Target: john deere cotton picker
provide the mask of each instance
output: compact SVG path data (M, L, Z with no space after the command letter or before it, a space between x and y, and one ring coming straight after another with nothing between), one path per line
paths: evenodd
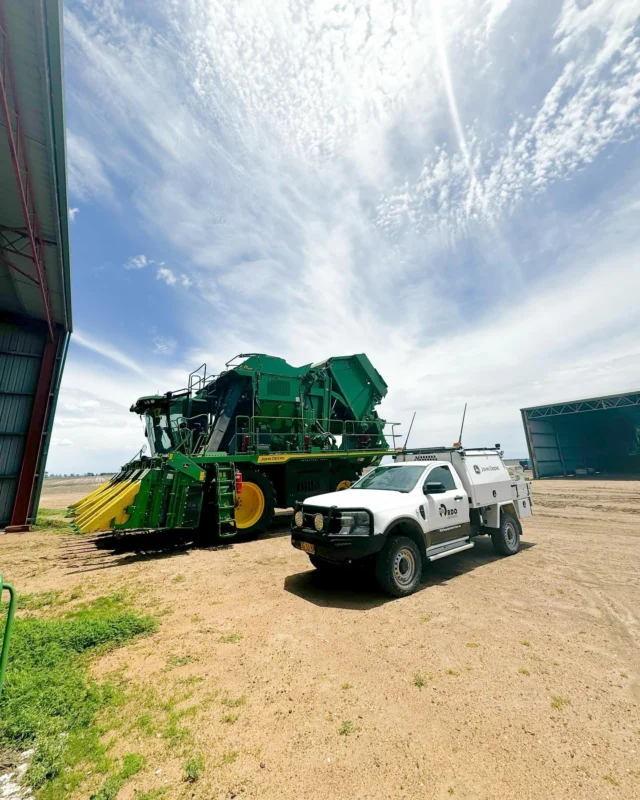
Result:
M288 508L312 495L348 487L368 466L377 464L389 448L383 433L385 424L374 411L388 390L385 382L364 354L339 357L297 368L279 358L260 354L246 354L235 357L218 376L207 376L205 364L189 376L187 388L162 395L141 397L130 409L143 418L149 455L140 454L122 468L119 474L70 508L77 532L153 529L197 529L206 534L222 537L261 532L270 524L276 507Z

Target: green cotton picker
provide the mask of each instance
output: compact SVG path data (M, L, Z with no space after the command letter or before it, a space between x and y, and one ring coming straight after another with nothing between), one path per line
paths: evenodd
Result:
M187 388L159 395L141 397L130 409L143 418L149 454L138 454L116 476L70 508L77 532L179 529L193 529L213 537L232 537L238 533L255 534L267 529L277 508L288 508L310 496L349 487L366 467L376 465L389 450L384 433L386 422L378 417L375 408L387 393L387 385L365 354L337 357L295 368L282 359L262 354L244 354L232 359L218 376L207 375L205 364L189 376Z

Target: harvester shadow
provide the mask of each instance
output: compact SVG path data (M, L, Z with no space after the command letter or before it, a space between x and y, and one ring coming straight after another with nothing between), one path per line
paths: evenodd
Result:
M372 569L354 568L325 573L313 569L287 576L284 582L284 590L318 606L339 608L353 610L369 610L397 600L383 594L376 584ZM458 555L453 555L430 564L416 595L436 585L446 584L449 580L500 560L505 557L496 554L489 539L480 538L476 540L474 549ZM520 542L521 553L536 545L530 542Z
M91 537L70 537L64 542L61 560L68 563L70 573L82 573L107 569L145 561L169 558L186 554L191 550L197 549L210 551L227 550L250 540L249 537L238 537L231 541L215 540L203 534L182 530L164 530L162 531L139 531L116 535L110 532L101 533ZM283 518L277 518L274 526L258 537L250 537L252 541L259 538L271 539L290 535L288 527L283 527Z

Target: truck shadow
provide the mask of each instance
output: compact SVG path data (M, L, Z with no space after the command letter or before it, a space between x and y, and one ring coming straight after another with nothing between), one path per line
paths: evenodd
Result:
M326 573L311 568L306 571L287 576L284 582L284 590L318 606L340 608L354 610L369 610L399 600L383 594L377 585L371 569L355 568ZM483 537L476 540L474 549L444 558L429 565L420 587L415 594L417 595L436 585L445 584L450 580L473 570L487 566L505 557L496 554L489 539ZM521 546L521 553L535 546L535 543L522 541Z

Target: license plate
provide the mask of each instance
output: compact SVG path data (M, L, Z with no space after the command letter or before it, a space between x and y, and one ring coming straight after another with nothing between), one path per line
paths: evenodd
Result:
M303 541L301 542L300 543L300 549L305 552L312 554L316 553L315 552L315 546L314 544Z

